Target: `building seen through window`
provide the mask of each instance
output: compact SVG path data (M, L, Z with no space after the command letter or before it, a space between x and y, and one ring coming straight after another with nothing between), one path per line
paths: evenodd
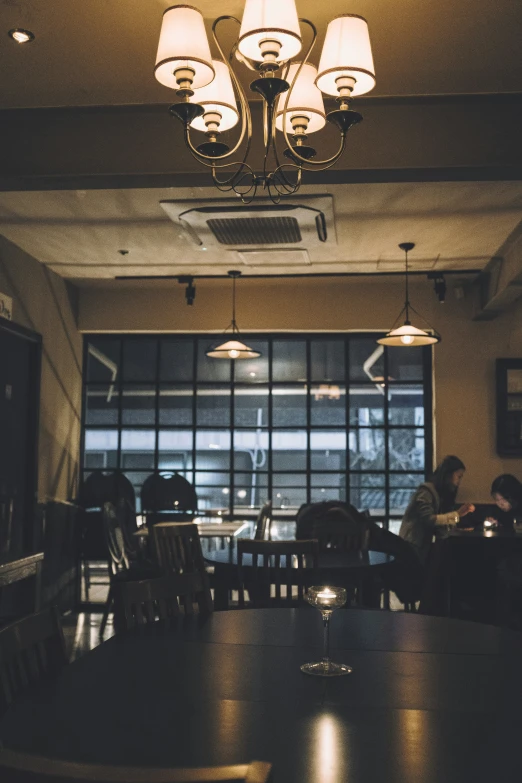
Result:
M378 347L373 334L249 336L249 344L262 354L259 358L234 362L207 358L205 353L216 336L86 336L82 471L84 478L94 471L122 470L134 485L138 504L142 484L152 472L179 472L196 486L199 510L238 516L256 512L269 498L280 513L294 514L302 503L345 499L360 509L385 518L401 517L413 489L423 480L431 451L430 349Z

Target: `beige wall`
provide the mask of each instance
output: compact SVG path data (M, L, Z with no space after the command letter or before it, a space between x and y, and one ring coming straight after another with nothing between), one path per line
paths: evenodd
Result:
M39 477L38 496L40 501L51 499L66 500L75 496L77 485L80 432L82 339L76 328L77 290L65 284L63 280L0 235L0 291L13 297L13 321L41 334L43 338L39 448Z
M435 398L435 443L437 459L449 453L457 453L469 467L460 493L463 500L488 501L490 481L501 472L511 472L522 479L522 459L501 459L495 453L495 358L522 356L522 306L518 304L492 322L471 321L472 303L470 294L458 301L450 288L446 304L439 304L426 278L417 278L412 287L412 302L444 337L434 352ZM293 331L340 331L390 328L402 305L403 288L400 278L390 276L377 278L281 279L272 282L265 280L242 280L238 287L238 322L243 331ZM197 281L197 293L194 305L188 308L184 300L184 288L175 282L147 283L132 287L122 282L80 290L79 327L81 331L152 331L161 332L222 331L230 319L230 284L226 281Z

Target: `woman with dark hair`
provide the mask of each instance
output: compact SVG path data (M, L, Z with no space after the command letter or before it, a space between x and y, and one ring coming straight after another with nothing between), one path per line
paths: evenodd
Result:
M520 630L521 624L522 584L522 555L514 554L500 561L498 568L497 606L499 623ZM491 488L491 494L500 512L497 522L507 528L511 528L515 519L522 523L522 484L515 476L508 474L502 474L493 481Z
M493 481L491 488L491 494L495 503L500 510L510 517L510 525L516 516L522 514L522 484L515 476L508 474L502 474Z
M422 562L426 562L436 527L456 525L462 517L475 510L472 504L465 504L456 510L456 495L465 470L463 462L457 456L446 456L435 470L430 481L420 485L412 497L403 518L399 534L403 538L411 543Z

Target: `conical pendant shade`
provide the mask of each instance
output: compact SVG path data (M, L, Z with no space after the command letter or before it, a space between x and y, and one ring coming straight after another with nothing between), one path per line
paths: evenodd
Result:
M239 330L236 323L235 316L235 281L241 275L240 271L231 270L228 273L233 280L233 299L232 320L230 325L226 331L231 330L231 333L226 341L214 347L211 347L205 354L210 358L232 360L250 359L257 358L262 355L241 341Z
M402 325L398 327L394 325L390 331L383 337L377 340L377 343L388 346L403 347L419 347L438 343L441 339L440 335L428 325L430 331L421 329L411 324L409 317L410 310L419 315L410 304L409 299L408 274L408 252L414 248L414 243L400 243L399 248L405 252L405 261L406 265L405 274L405 304L395 323L399 322L404 314L405 319Z
M206 355L211 358L238 359L258 358L261 354L239 340L232 339L225 342L218 346L207 351Z
M413 347L434 344L440 342L440 337L418 328L406 322L405 324L397 328L391 330L383 337L376 341L380 344L391 346Z

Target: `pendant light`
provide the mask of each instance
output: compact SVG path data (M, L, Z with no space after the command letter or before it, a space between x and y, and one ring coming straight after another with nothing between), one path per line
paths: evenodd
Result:
M394 324L393 328L383 337L376 341L382 345L402 347L411 347L424 346L438 343L441 339L440 335L429 325L411 305L409 299L409 281L408 252L414 248L416 244L409 242L399 244L399 248L405 252L405 304ZM419 318L425 322L430 331L423 330L412 325L410 319L410 311L413 311ZM398 327L394 325L401 321L403 314L405 315L404 323Z
M236 270L232 270L227 273L233 279L232 316L232 321L225 331L225 335L231 329L230 339L221 344L216 347L212 347L205 353L209 358L233 360L258 358L261 354L242 342L240 338L240 333L235 319L236 307L236 279L241 276L241 272Z

